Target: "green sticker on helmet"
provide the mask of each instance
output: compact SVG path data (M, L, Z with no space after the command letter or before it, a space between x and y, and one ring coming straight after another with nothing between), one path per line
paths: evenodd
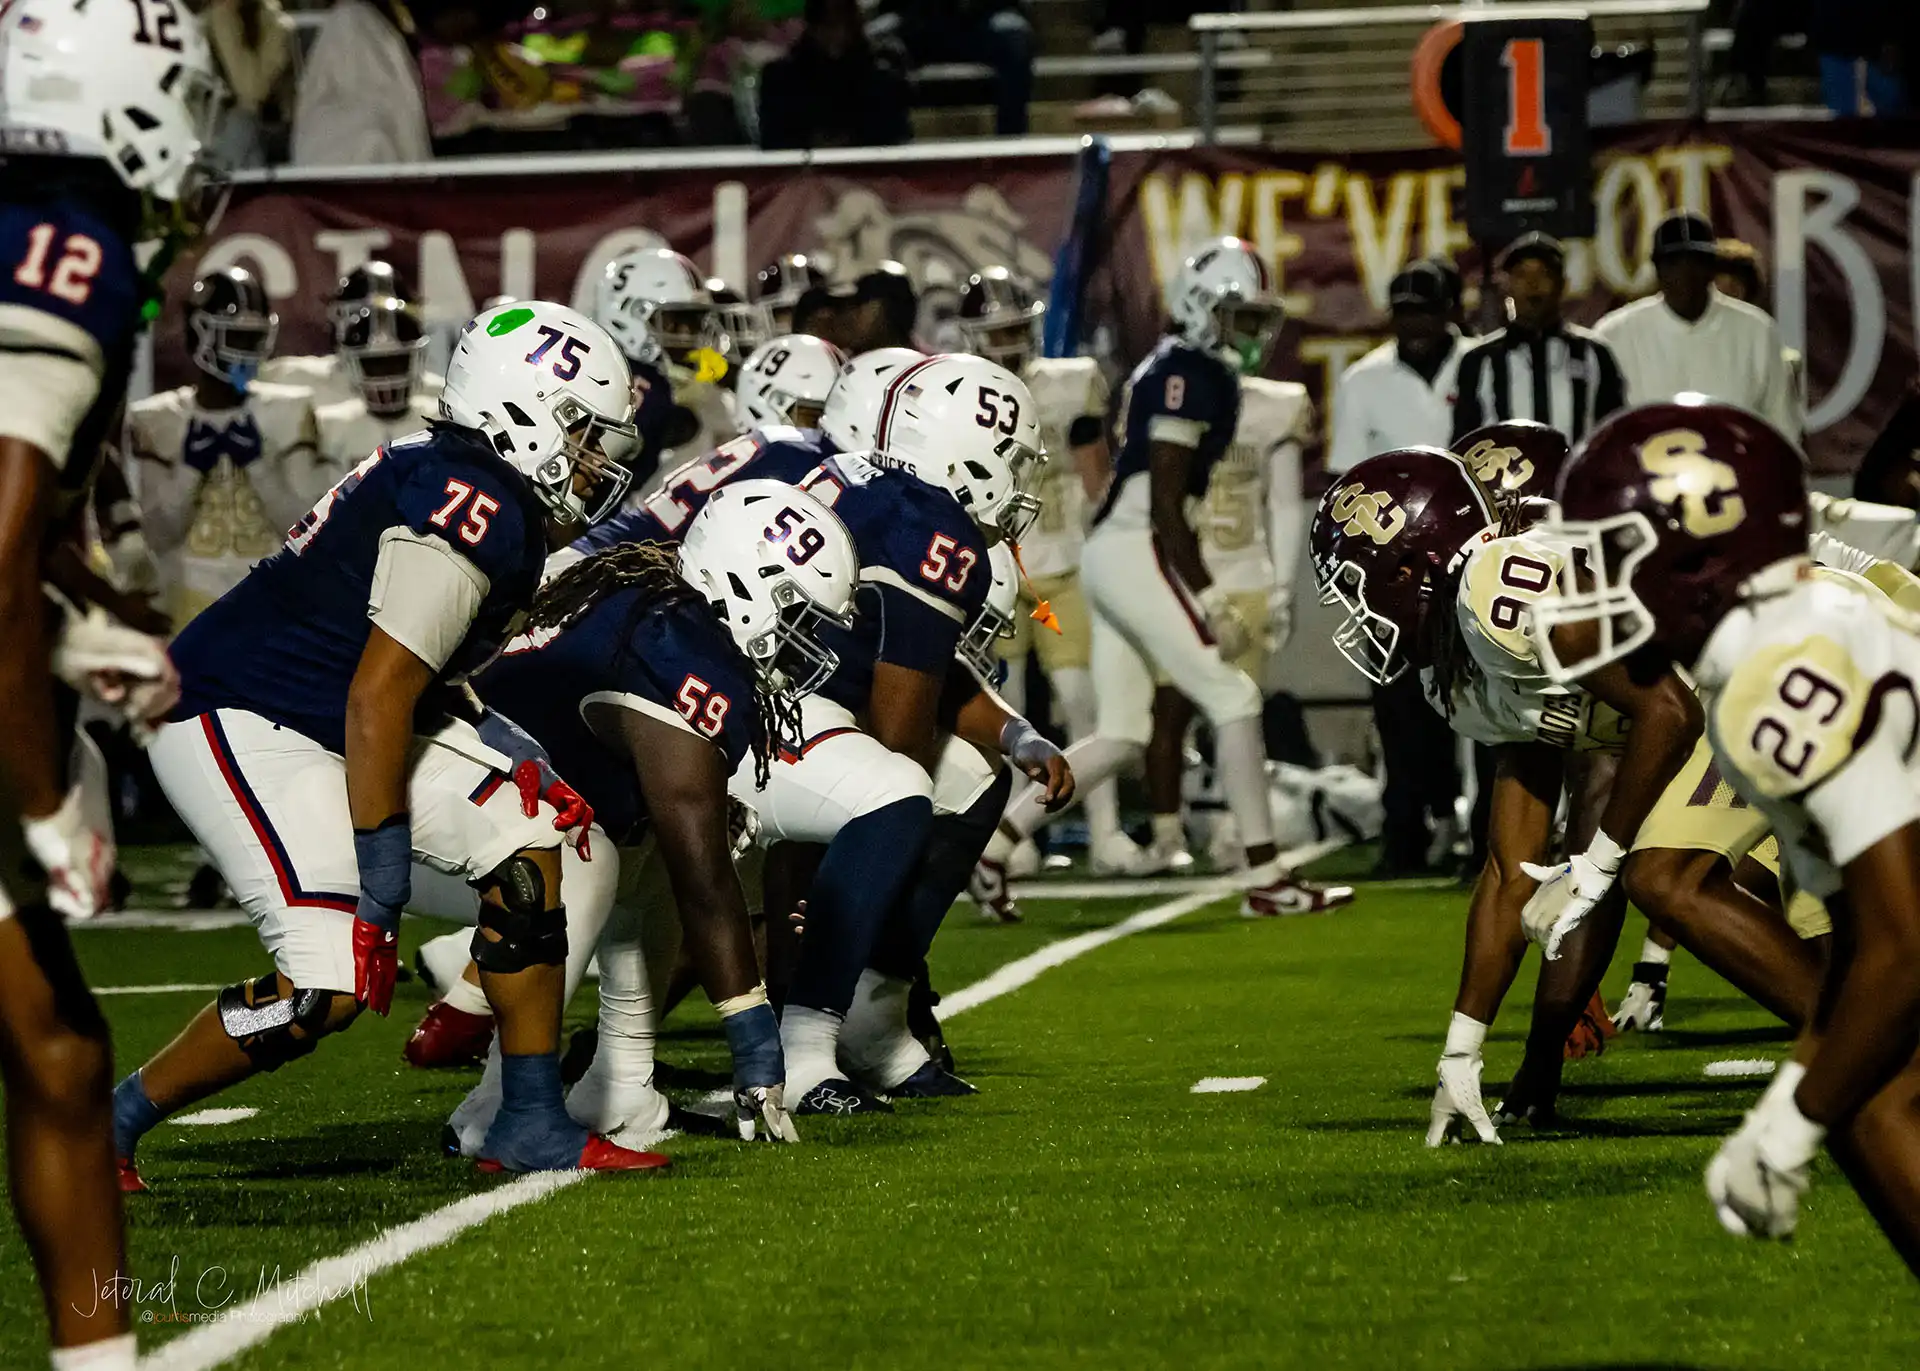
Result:
M487 326L486 331L489 337L497 337L510 333L534 319L534 311L526 307L509 309L495 317Z

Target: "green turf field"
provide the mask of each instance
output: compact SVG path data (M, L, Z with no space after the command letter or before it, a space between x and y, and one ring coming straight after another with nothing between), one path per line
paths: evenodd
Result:
M803 1121L805 1145L788 1150L676 1138L674 1171L656 1179L592 1178L511 1210L367 1279L358 1291L222 1364L258 1368L620 1367L721 1365L920 1368L1065 1366L1849 1368L1920 1368L1920 1297L1834 1169L1822 1162L1794 1246L1742 1245L1720 1233L1699 1185L1702 1167L1758 1086L1702 1077L1708 1061L1781 1055L1784 1037L1695 964L1680 960L1664 1036L1621 1040L1601 1059L1570 1066L1564 1108L1584 1130L1432 1152L1419 1145L1458 962L1462 893L1378 885L1353 910L1328 918L1251 924L1224 901L1094 949L951 1021L950 1038L979 1098L903 1107L890 1120ZM234 1308L266 1282L288 1299L308 1266L467 1196L502 1187L436 1155L438 1125L471 1077L405 1069L398 1049L427 1000L419 984L402 987L391 1021L367 1020L317 1055L216 1102L260 1111L238 1124L160 1127L141 1150L152 1193L129 1205L135 1273L148 1282L174 1275L172 1309ZM220 984L261 969L250 930L83 930L76 937L94 985ZM1164 897L1028 902L1025 926L984 927L962 906L936 947L937 982L951 992L1045 945L1167 902ZM44 1365L36 1297L17 1235L0 1239L0 1367ZM138 1062L209 996L174 992L108 998L122 1064ZM663 1061L718 1073L725 1051L705 1015L682 1013L666 1029ZM1488 1089L1517 1062L1529 986L1524 980L1488 1045ZM145 1346L190 1333L160 1297L140 1303ZM1194 1095L1197 1080L1265 1076L1253 1092ZM1636 919L1608 990L1617 997L1641 929ZM214 1363L182 1343L171 1365Z

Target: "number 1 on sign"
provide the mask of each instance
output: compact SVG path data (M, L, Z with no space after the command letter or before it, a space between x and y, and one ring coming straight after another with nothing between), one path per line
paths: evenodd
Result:
M1509 118L1505 133L1506 155L1545 155L1552 151L1552 139L1545 112L1544 69L1544 40L1537 38L1509 40L1503 51L1502 60L1509 73Z

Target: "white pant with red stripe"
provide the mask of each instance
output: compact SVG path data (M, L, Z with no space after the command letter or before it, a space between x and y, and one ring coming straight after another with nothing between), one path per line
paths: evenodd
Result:
M1081 583L1092 610L1091 668L1097 694L1098 736L1143 746L1151 739L1155 667L1208 718L1213 727L1260 716L1262 693L1252 679L1221 656L1205 626L1205 616L1194 597L1161 558L1150 530L1102 526L1091 533L1082 551Z
M148 750L156 776L172 805L208 853L256 927L278 970L301 989L353 992L354 980L351 928L358 899L358 878L343 758L291 729L245 711L225 709L162 727ZM408 785L414 859L446 874L477 880L523 848L556 848L562 840L549 806L527 818L506 757L484 745L470 725L454 722L433 736L415 738Z

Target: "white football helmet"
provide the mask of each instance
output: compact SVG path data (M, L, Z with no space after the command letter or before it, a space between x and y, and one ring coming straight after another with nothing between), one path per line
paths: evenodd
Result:
M799 488L774 480L746 479L720 487L688 526L678 552L680 576L704 595L724 621L736 644L754 665L763 686L773 692L798 697L820 688L838 666L838 656L817 637L816 630L827 623L850 628L860 563L849 533L833 510Z
M224 104L225 94L199 21L183 3L153 6L90 3L86 0L17 0L0 8L0 145L10 152L95 157L108 162L126 185L167 202L185 201L198 190L197 167Z
M736 394L748 418L757 426L788 425L804 429L818 426L827 397L849 359L836 346L812 335L788 334L766 341L747 358L741 370Z
M930 357L902 371L886 387L871 446L924 479L949 490L983 531L1018 541L1040 510L1040 500L1027 492L1045 459L1037 421L1037 407L1027 385L1010 370L986 359L964 353Z
M702 275L690 259L668 248L638 248L621 254L608 263L595 290L594 320L612 335L630 361L659 366L663 360L677 361L699 347L711 345L713 300Z
M1177 333L1191 345L1214 353L1245 375L1261 372L1286 319L1269 267L1250 244L1237 238L1223 237L1205 245L1185 261L1171 295L1169 312Z
M626 463L638 449L631 374L619 347L601 327L567 306L542 301L509 303L480 313L463 328L450 361L439 408L444 419L484 433L502 458L526 476L554 517L594 523L617 507L632 477ZM590 499L574 491L575 471L586 471L595 482Z
M854 356L839 376L828 395L819 426L841 451L852 452L872 449L878 418L887 383L903 369L927 360L926 355L909 348L882 348Z
M1011 543L1001 542L989 547L989 566L991 580L985 604L963 633L955 655L985 681L991 680L997 670L996 642L1014 635L1014 618L1018 608L1020 573L1017 556Z

